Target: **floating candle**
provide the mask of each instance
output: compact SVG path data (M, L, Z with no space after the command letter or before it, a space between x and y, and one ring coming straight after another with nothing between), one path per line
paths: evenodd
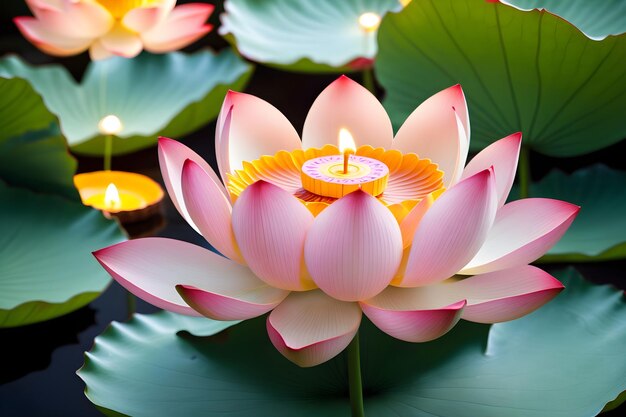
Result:
M334 155L315 158L306 161L301 168L301 177L303 188L314 194L327 197L340 198L347 194L360 189L376 197L383 193L386 187L390 169L382 162L371 158L354 155L356 146L349 132L345 129L341 129L339 134L340 152L344 155Z
M122 222L132 222L146 219L159 211L158 203L162 200L164 194L160 185L148 177L140 174L118 171L99 171L79 174L74 177L74 182L84 204L103 211L106 217L117 217Z
M142 209L147 206L146 200L135 194L125 190L120 193L117 187L114 183L109 183L104 194L97 192L88 197L84 200L84 204L107 212L111 214L120 212L121 211L129 211Z

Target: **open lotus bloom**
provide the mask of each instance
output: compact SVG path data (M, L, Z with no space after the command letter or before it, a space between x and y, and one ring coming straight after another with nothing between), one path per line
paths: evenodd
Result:
M97 60L117 55L129 58L136 56L144 49L154 53L162 53L176 50L186 46L208 33L213 26L205 24L213 9L213 5L198 3L187 4L176 7L176 0L25 0L35 17L16 17L15 23L26 38L45 53L58 56L67 56L81 53L88 49L92 59Z
M528 266L558 241L580 210L576 205L549 199L524 199L505 204L514 179L522 135L516 133L490 145L466 165L470 129L467 107L461 86L453 86L429 98L411 114L394 138L390 120L378 100L361 86L343 75L323 91L309 110L301 139L289 122L276 108L254 96L229 91L217 122L216 149L221 180L204 160L179 142L164 138L159 141L160 164L168 192L182 216L223 256L185 242L162 238L135 239L97 251L95 255L108 272L131 292L157 306L175 312L221 320L249 319L269 312L266 329L273 344L284 356L301 366L314 366L339 354L356 335L363 313L381 330L398 339L414 342L430 341L448 332L461 318L486 324L510 320L526 315L556 296L564 288L560 282L537 267ZM338 197L330 195L339 187L330 180L316 192L302 168L317 158L323 162L341 153L336 146L339 131L348 130L355 143L353 163L385 164L386 181L376 193L369 193L364 183ZM339 189L351 182L341 179Z

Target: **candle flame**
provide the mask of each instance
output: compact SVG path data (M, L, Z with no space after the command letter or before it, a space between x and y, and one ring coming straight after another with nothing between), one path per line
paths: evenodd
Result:
M113 115L108 115L99 120L98 126L99 132L103 135L115 135L121 132L123 127L121 120L117 116Z
M339 132L339 149L342 154L347 152L345 151L350 151L355 152L356 146L352 135L349 130L345 128L341 128Z
M107 209L119 210L121 207L121 201L119 193L117 188L114 183L110 183L106 188L104 202Z
M358 19L358 23L365 32L372 32L376 30L379 26L381 22L381 16L375 13L371 12L367 12L360 15Z

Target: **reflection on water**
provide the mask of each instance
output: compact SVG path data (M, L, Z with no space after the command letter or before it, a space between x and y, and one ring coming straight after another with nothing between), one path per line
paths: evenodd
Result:
M2 340L3 350L0 380L1 384L15 380L31 372L47 368L50 363L53 351L60 346L80 343L77 335L95 323L95 311L91 307L86 306L70 314L48 321L20 327L0 329L0 340Z

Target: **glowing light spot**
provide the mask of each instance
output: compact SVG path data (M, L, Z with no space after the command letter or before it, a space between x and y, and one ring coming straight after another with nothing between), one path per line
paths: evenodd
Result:
M360 15L358 19L359 24L364 31L369 32L375 31L379 27L381 20L381 16L375 13L371 12L367 12Z
M121 121L117 116L113 115L108 115L103 117L98 124L98 128L101 134L106 135L115 135L120 133L123 129L123 125Z

